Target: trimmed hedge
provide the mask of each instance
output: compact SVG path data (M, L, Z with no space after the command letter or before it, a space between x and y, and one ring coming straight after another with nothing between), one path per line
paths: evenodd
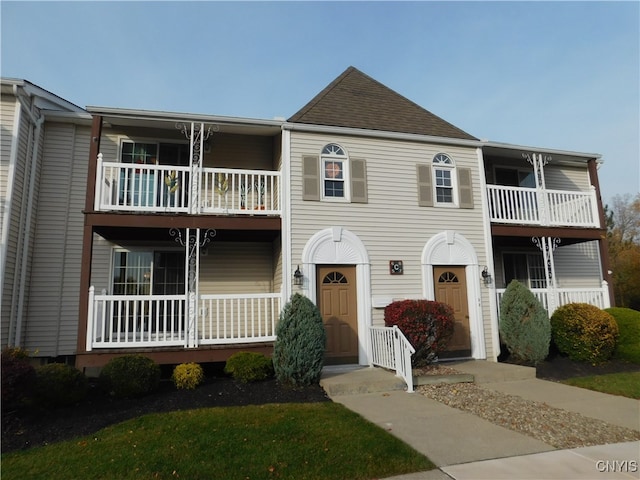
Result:
M445 350L453 334L454 324L454 314L452 308L444 303L426 300L404 300L394 302L385 307L384 314L385 326L397 325L409 341L416 351L412 358L412 367L418 367L428 365L437 359L439 353Z
M81 371L70 365L59 363L52 363L36 368L36 377L34 387L35 398L38 403L45 406L63 406L72 405L84 400L87 394L88 386L88 381L85 375Z
M9 347L3 350L1 354L1 388L2 410L24 407L31 400L33 385L36 376L35 369L29 362L29 356L27 351L20 348Z
M142 355L132 354L114 358L107 363L103 368L100 374L99 379L100 384L105 391L111 395L118 397L132 397L141 396L150 393L158 387L161 373L160 367L151 359Z
M237 352L228 359L224 368L224 372L231 375L235 379L244 383L265 380L273 376L274 372L272 359L258 352Z
M204 381L204 372L202 367L196 363L191 362L189 363L183 363L176 366L172 373L172 380L177 389L194 389Z
M629 308L614 307L604 310L614 317L619 329L619 335L613 357L619 359L635 363L640 364L640 312Z
M551 317L552 338L559 351L567 355L574 360L588 362L595 364L608 360L613 354L619 332L617 324L613 316L595 306L584 303L573 303L558 307Z

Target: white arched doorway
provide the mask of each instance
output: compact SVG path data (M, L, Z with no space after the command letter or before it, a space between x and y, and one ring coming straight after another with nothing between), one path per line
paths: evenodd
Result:
M466 290L466 299L468 304L471 356L476 359L486 359L486 350L484 340L484 329L481 312L480 289L480 273L477 256L473 245L461 234L452 230L447 230L436 235L427 242L423 250L422 257L423 293L424 297L431 300L436 300L436 283L435 274L442 271L442 267L460 267L460 271L464 270L464 279Z
M319 231L308 240L302 252L302 271L304 276L303 293L316 304L318 304L318 273L321 266L339 265L355 269L355 295L357 318L358 363L362 365L369 365L369 339L368 331L371 324L370 266L369 256L363 243L355 234L338 226Z

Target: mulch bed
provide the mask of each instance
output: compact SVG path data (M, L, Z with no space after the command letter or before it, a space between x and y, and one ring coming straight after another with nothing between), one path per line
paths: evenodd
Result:
M211 375L196 390L177 390L169 380L163 380L158 390L152 394L140 398L118 399L107 396L101 391L96 382L92 382L87 399L80 404L70 407L33 411L2 411L2 453L39 446L91 434L105 427L145 414L200 408L252 405L272 403L300 403L330 401L325 392L319 385L298 389L281 386L275 379L243 384L223 375ZM612 361L596 366L572 361L566 357L552 353L548 359L537 366L537 378L560 381L571 377L633 371L640 371L640 365L617 361ZM507 357L499 360L509 362Z
M36 411L2 411L2 453L6 452L45 445L93 433L107 426L146 414L201 408L252 405L274 403L300 403L330 401L325 392L319 385L295 389L280 385L275 379L244 384L225 377L208 377L204 383L194 390L177 390L171 381L163 379L158 390L144 397L128 399L118 399L110 397L103 393L96 382L91 382L89 393L85 401L76 406Z

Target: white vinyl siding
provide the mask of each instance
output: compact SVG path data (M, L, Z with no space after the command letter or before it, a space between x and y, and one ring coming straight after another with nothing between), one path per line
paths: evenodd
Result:
M269 293L280 290L280 285L274 291L274 264L272 243L264 242L218 242L214 240L208 245L207 254L200 259L200 275L199 294L206 294Z
M599 250L597 241L588 242L562 246L562 242L554 252L554 260L558 288L596 288L601 286L602 278Z
M22 204L26 194L24 188L28 127L26 116L19 114L20 106L13 95L2 95L0 106L3 133L1 137L0 152L2 160L0 164L0 227L4 230L1 234L4 241L2 256L0 259L3 276L2 280L1 321L0 337L2 341L2 347L6 347L9 340L9 325L11 321L15 321L16 307L14 293L18 287L21 276L17 269L17 257ZM10 163L12 152L16 148L15 163ZM16 112L18 112L19 125L15 125ZM19 135L14 145L14 134ZM12 297L14 301L12 306Z
M475 248L481 266L486 264L484 227L481 209L481 192L476 188L472 193L474 208L465 209L439 208L423 208L418 205L416 167L442 150L436 145L347 136L321 135L292 131L291 136L291 245L293 266L301 262L303 249L307 241L318 231L334 226L341 226L357 235L366 247L371 262L371 295L398 298L419 298L423 296L423 284L421 258L425 244L435 235L450 228L465 236ZM302 201L302 158L321 150L324 145L333 141L348 150L350 158L366 158L368 203L331 203ZM456 167L470 168L473 185L480 185L478 173L478 161L475 148L448 147L447 152L456 158ZM481 300L485 325L486 343L490 351L490 338L488 289L483 288ZM389 275L389 260L403 260L404 275ZM383 310L374 308L372 312L374 324L383 325Z
M27 323L28 327L25 337L25 347L31 350L38 350L40 356L71 355L75 353L77 341L78 311L83 226L84 222L83 214L90 141L90 128L86 127L48 122L46 126L38 205L37 226L33 234L35 248L33 253L32 276Z
M545 178L546 188L552 190L588 191L590 188L590 183L586 164L583 168L549 164L545 166Z

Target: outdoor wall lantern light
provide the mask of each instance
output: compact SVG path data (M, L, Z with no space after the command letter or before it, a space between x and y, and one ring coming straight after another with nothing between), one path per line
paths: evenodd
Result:
M491 276L488 270L488 268L489 267L485 266L481 273L482 278L485 285L487 285L491 284Z
M299 286L301 286L303 282L303 274L300 270L299 265L298 265L293 275L294 285Z

